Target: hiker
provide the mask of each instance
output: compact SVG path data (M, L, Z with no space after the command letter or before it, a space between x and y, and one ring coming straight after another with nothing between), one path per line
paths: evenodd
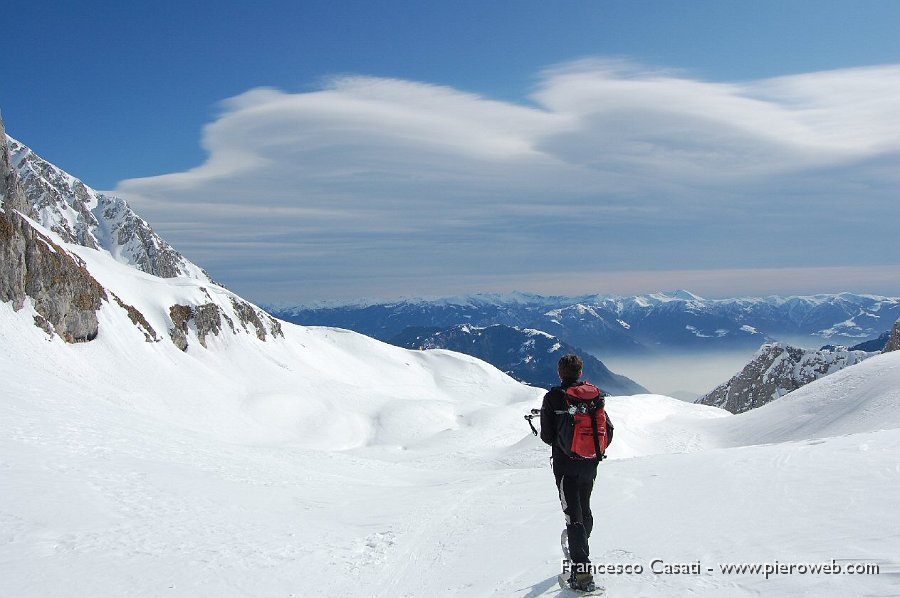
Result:
M589 539L593 525L590 501L597 468L607 444L612 439L612 425L603 408L603 392L587 382L579 382L583 371L583 360L575 354L563 355L557 364L561 385L550 389L544 396L540 418L540 437L543 442L552 446L552 467L566 524L571 572L568 582L574 590L593 591L594 586L589 557ZM597 409L595 424L589 423L594 415L575 416L573 406L584 404ZM575 438L580 436L582 440L573 442L573 425ZM565 421L568 417L568 431Z

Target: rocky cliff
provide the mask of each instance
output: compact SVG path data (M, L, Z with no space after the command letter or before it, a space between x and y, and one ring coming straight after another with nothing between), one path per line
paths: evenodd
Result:
M741 413L763 405L821 377L857 363L873 354L861 351L852 351L841 347L825 348L818 350L808 350L780 343L771 343L762 346L751 361L735 376L695 402L720 407L734 413Z
M43 159L28 147L5 134L2 138L8 143L10 163L17 173L26 200L33 208L33 216L41 225L57 234L63 241L109 252L116 259L151 274L165 278L188 276L210 282L208 274L184 257L164 240L120 198L95 191L80 180Z
M102 301L108 299L105 289L87 270L83 262L34 228L29 220L34 218L35 213L26 198L17 173L10 160L3 123L0 119L0 299L12 303L14 310L22 310L28 297L34 310L35 324L49 333L56 333L69 342L89 341L97 336L99 327L97 313Z
M205 272L179 254L160 237L120 199L102 194L42 159L25 146L7 136L0 119L0 299L19 311L31 309L35 325L49 334L57 334L68 342L92 341L99 334L100 309L121 309L147 342L157 342L165 338L156 331L168 331L170 340L181 350L187 351L191 335L206 349L209 339L224 332L250 335L261 341L283 335L279 321L213 282ZM158 278L180 278L172 287L154 282ZM162 291L159 296L145 294Z
M882 352L885 353L900 350L900 319L895 324L891 332L887 342Z

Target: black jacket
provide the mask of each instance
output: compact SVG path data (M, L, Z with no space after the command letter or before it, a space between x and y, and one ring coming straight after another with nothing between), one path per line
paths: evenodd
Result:
M552 388L544 395L540 419L540 436L542 441L552 447L552 458L554 472L566 474L578 474L595 473L599 460L591 459L575 459L566 455L556 442L557 428L557 418L556 411L565 411L568 407L564 390L581 383L575 383ZM607 413L606 420L609 440L612 441L613 426Z

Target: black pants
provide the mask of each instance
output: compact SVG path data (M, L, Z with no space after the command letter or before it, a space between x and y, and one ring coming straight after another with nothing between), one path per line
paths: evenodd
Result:
M588 542L593 526L593 518L590 506L590 499L596 474L596 470L588 472L574 474L554 471L562 509L565 516L568 539L570 558L573 563L589 563L589 546Z

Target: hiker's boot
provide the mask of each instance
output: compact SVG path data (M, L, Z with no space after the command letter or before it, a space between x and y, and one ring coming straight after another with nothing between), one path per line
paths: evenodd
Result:
M570 580L570 585L574 590L586 592L593 592L596 588L592 574L588 572L582 573L575 573Z

